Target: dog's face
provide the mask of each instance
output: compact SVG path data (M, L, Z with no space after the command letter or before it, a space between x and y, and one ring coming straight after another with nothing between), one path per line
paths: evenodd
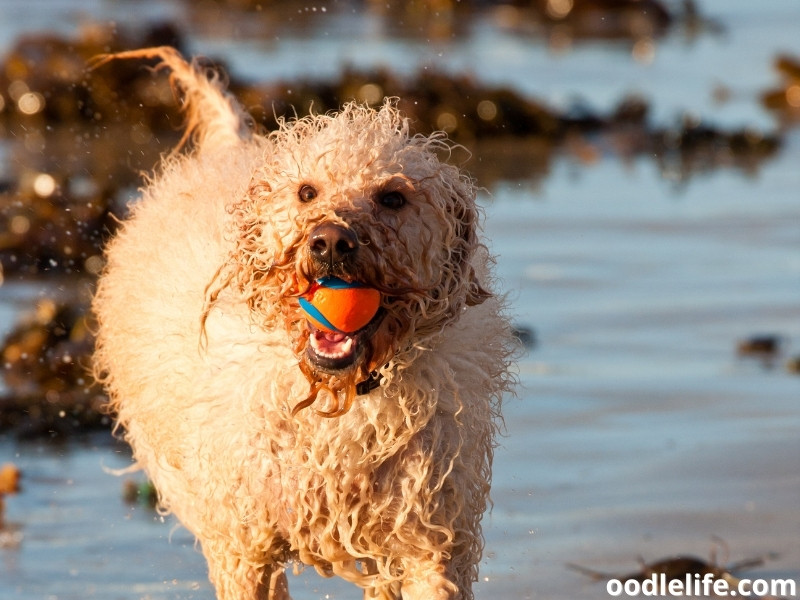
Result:
M284 323L308 379L334 392L349 388L390 362L395 354L411 344L423 343L457 318L466 305L479 303L486 295L475 278L470 262L477 244L475 194L471 181L454 167L440 162L435 151L447 148L440 138L409 137L407 126L390 104L376 110L349 104L339 115L314 117L291 123L271 136L272 145L262 168L255 173L247 196L232 209L236 240L237 279L257 322L273 328L277 318ZM381 308L365 327L351 334L327 333L312 326L300 312L297 299L314 280L328 276L360 282L381 291Z

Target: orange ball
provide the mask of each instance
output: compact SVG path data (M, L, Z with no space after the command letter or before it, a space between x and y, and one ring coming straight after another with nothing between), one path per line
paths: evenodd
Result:
M367 325L376 314L380 306L381 295L379 291L357 282L349 282L333 277L327 277L314 282L309 291L299 297L300 306L311 324L324 331L343 333L352 333Z

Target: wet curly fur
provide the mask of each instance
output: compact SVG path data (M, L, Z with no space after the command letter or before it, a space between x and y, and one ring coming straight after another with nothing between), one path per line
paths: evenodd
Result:
M253 131L244 113L214 74L187 63L171 48L156 48L103 58L155 58L168 69L186 107L192 150L167 157L107 250L107 263L93 305L100 326L93 369L109 390L110 405L138 463L155 482L164 509L172 511L198 537L220 600L289 599L285 568L292 563L313 565L323 576L338 575L363 588L365 599L471 599L483 545L480 521L487 505L501 396L514 379L509 372L512 343L501 300L489 292L491 262L479 238L473 181L438 157L449 148L443 136L414 136L391 101L376 109L349 103L339 112L283 122L266 136ZM297 299L313 279L326 275L360 281L382 292L380 313L355 339L351 365L330 367L308 348L315 333L299 311ZM322 224L357 241L346 257L320 261L311 240Z

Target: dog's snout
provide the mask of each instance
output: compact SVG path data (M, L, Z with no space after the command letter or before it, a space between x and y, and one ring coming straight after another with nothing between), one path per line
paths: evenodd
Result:
M314 228L309 241L311 254L318 261L330 264L340 262L357 252L358 246L358 239L356 235L351 229L331 223L323 223Z

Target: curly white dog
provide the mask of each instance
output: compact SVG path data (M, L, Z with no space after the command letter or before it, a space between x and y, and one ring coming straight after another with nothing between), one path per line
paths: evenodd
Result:
M450 149L441 135L415 137L390 101L377 110L351 103L335 114L291 120L266 136L253 131L245 114L214 75L186 62L171 48L154 48L103 58L158 58L183 96L194 150L166 158L107 251L107 265L93 301L99 327L94 369L109 391L112 407L140 465L154 481L165 509L172 511L200 540L220 600L289 599L286 565L312 564L323 576L338 575L364 588L364 598L421 600L470 599L483 546L480 521L487 504L500 399L514 379L510 369L513 340L499 299L488 291L491 261L480 241L472 180L437 157ZM380 310L365 327L349 335L325 333L307 322L297 302L312 280L327 276L363 283L381 292Z

